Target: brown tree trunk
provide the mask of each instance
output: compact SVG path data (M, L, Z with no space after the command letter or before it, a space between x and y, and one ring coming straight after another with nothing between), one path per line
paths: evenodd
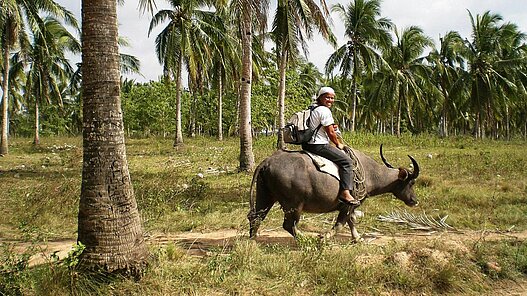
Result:
M402 101L401 94L399 94L399 97L397 105L397 119L396 136L399 137L400 137L401 125L401 117Z
M277 103L278 107L278 122L279 126L278 130L277 149L284 149L285 145L283 137L283 133L282 129L285 125L285 103L286 81L287 58L288 54L287 49L282 49L280 57L279 74L280 76L279 80L278 99Z
M448 129L449 129L448 124L448 112L449 98L449 94L445 87L441 84L441 90L443 94L444 98L443 108L442 113L443 121L441 122L441 126L440 130L441 130L440 136L444 138L449 136Z
M8 155L8 143L9 125L8 102L8 91L9 87L8 83L9 79L9 70L10 66L9 59L9 45L4 43L3 53L4 69L3 74L2 89L3 93L2 98L2 117L1 128L0 151L0 155ZM7 29L5 34L9 34L9 29ZM4 39L8 40L11 38L8 36Z
M218 111L218 140L221 141L223 140L223 124L222 126L223 116L222 108L223 102L223 85L222 81L223 77L223 72L220 67L219 71L219 75L218 84L219 82L218 89L218 107L217 105Z
M177 69L176 82L176 131L175 138L173 146L175 147L179 145L183 144L182 128L181 111L181 107L182 85L182 65L183 63L181 54L178 61Z
M81 268L129 274L139 276L146 265L148 253L144 240L141 222L130 178L125 149L123 123L120 98L118 38L116 4L116 0L82 0L82 46L83 78L82 82L83 96L83 160L82 183L78 219L78 241L87 246L81 256Z
M242 46L242 71L241 84L240 107L240 164L239 171L250 171L254 168L255 162L252 147L251 113L251 92L252 70L252 10L249 4L247 5L243 14L242 15L242 28L241 32Z
M352 85L351 89L352 93L352 110L351 119L350 130L352 133L355 131L356 121L356 113L358 101L357 94L357 78L358 72L357 57L356 59L357 54L354 46L353 55L354 64L353 66Z
M34 125L35 130L34 141L33 143L35 146L40 145L39 128L39 102L38 98L35 98L35 127Z

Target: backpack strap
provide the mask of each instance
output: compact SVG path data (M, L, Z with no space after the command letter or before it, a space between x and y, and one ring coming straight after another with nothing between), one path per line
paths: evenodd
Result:
M310 125L311 117L312 113L316 108L321 107L318 104L315 106L312 105L307 108L310 110L310 115L307 121L307 124ZM314 136L315 138L317 134L322 125L321 122L315 129L313 134L310 140L314 139L313 138Z

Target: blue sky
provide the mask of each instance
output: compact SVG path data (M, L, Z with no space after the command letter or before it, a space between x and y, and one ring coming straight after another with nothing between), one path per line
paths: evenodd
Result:
M515 0L383 0L381 7L382 16L391 19L399 29L414 25L421 27L425 33L437 42L440 36L451 30L458 31L462 37L470 38L470 23L468 9L474 15L483 13L488 10L501 15L506 22L512 22L518 25L521 31L527 32L527 10L523 1ZM163 26L161 26L148 37L149 16L141 14L137 8L137 0L125 0L125 5L118 8L118 15L120 35L126 37L129 41L132 47L122 49L122 52L136 56L140 59L142 76L129 74L128 78L135 79L140 82L144 82L157 79L163 73L154 52L154 38ZM322 71L325 62L334 49L325 43L319 36L315 36L314 41L309 42L309 53L308 60L312 62ZM332 15L333 25L333 31L338 40L339 47L345 42L343 25L338 15ZM80 0L55 0L60 4L75 13L80 21ZM329 6L339 3L347 6L348 1L326 0ZM156 0L158 7L166 7L166 0ZM75 63L81 57L72 57Z

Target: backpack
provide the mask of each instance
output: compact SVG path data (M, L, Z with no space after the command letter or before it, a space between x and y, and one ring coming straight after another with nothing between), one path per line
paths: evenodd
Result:
M319 106L311 106L307 109L293 114L283 129L283 138L285 143L294 144L298 144L298 145L309 142L313 136L318 130L321 126L321 124L315 129L310 128L310 120L311 112Z

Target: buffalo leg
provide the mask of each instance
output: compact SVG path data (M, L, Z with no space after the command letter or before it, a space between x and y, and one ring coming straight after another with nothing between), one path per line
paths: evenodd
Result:
M261 223L263 221L270 210L272 206L271 204L268 208L261 209L254 212L249 212L248 217L249 222L250 226L250 238L255 238L257 235L258 230Z
M275 201L269 198L268 198L266 194L257 194L255 209L250 211L247 216L249 221L250 229L250 238L256 238L257 234L260 224L265 218L272 207Z
M284 210L284 217L283 228L287 231L294 237L296 238L299 233L300 235L300 233L297 228L298 223L300 218L300 212L296 209L291 209L287 211Z
M362 216L362 212L354 210L349 217L349 218L347 221L348 224L350 228L353 241L357 242L361 241L361 237L356 228L355 225L357 221L357 218Z
M337 218L335 225L328 231L322 235L319 237L323 239L328 239L332 237L338 233L343 227L345 222L350 219L349 218L349 211L347 207L345 209L341 209Z

